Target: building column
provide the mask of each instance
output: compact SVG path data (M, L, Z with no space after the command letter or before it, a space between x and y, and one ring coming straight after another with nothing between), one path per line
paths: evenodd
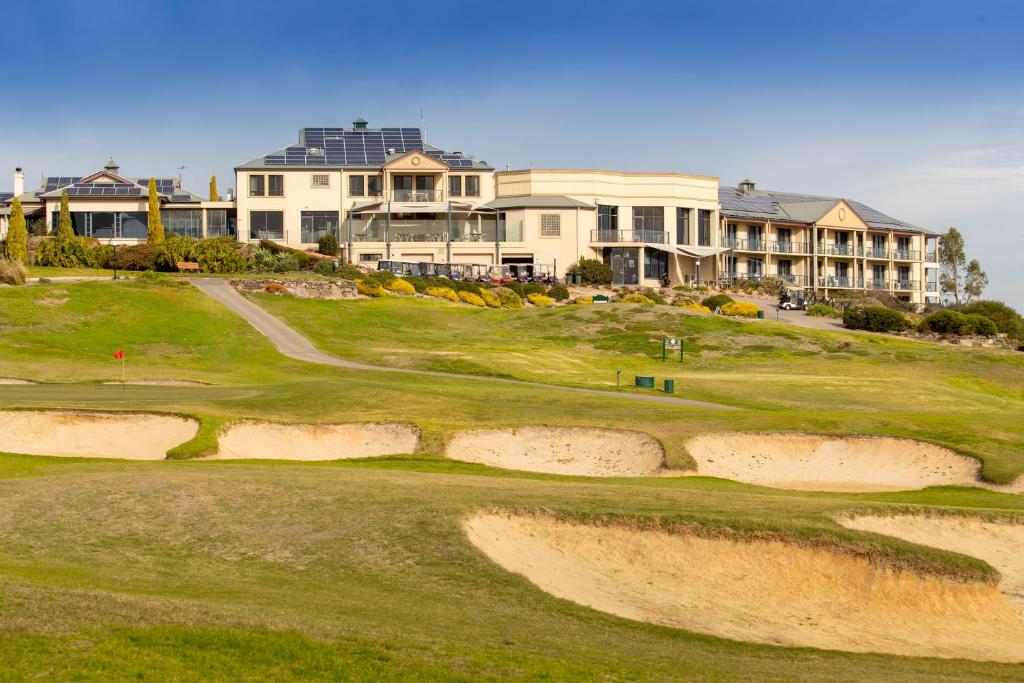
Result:
M446 248L446 262L450 263L452 260L452 207L450 198L448 202L447 221Z
M348 263L353 264L353 237L352 214L351 208L347 214L347 255L346 253Z
M391 213L390 209L391 202L388 200L386 208L385 236L386 240L386 259L391 261Z

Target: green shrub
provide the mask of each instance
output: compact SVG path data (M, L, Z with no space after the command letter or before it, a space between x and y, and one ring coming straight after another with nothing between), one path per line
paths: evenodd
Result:
M546 289L544 285L540 283L534 282L527 282L523 287L525 295L535 294L546 295Z
M423 277L417 276L405 276L404 281L412 285L415 291L420 294L424 293L428 285Z
M385 284L384 283L384 288L396 294L409 295L415 295L416 291L413 285L400 278L395 278Z
M150 271L143 271L137 277L135 281L142 284L165 286L188 286L187 282L176 280L162 272Z
M573 276L580 275L583 283L591 285L607 285L612 283L613 275L613 271L609 265L600 260L594 259L587 259L581 258L579 262L569 267L567 274Z
M38 247L36 258L38 265L68 268L82 267L88 265L89 257L82 238L73 236L63 240L52 239L44 240Z
M138 271L153 270L156 264L157 248L154 244L144 243L118 247L112 259L117 268L123 270Z
M716 309L720 308L729 303L733 303L734 301L731 297L725 294L717 294L704 298L700 304L706 307L713 311Z
M756 317L761 308L752 303L746 302L732 302L721 306L721 313L728 316L749 317Z
M502 286L516 293L521 299L525 299L527 294L522 284L516 281L512 281L503 285Z
M826 304L814 304L807 309L807 315L813 317L842 318L843 316L842 312L835 308Z
M337 256L338 250L338 243L337 239L333 233L329 233L318 239L318 252L323 255L332 257Z
M428 287L425 292L426 295L432 297L446 299L450 301L457 302L459 301L459 297L455 290L448 287Z
M337 264L333 261L326 259L317 261L312 270L319 275L328 276L336 275L337 269Z
M27 272L20 260L13 260L5 258L0 258L0 283L11 285L23 285L27 276Z
M844 326L850 329L862 329L877 332L894 332L908 329L909 323L905 316L899 312L885 307L877 306L862 307L856 306L850 306L844 313Z
M489 308L502 308L501 300L490 290L485 288L480 291L480 296L484 303Z
M965 306L960 310L965 314L973 314L980 315L994 322L998 332L1007 334L1012 339L1024 339L1024 319L1016 310L1002 302L990 300L983 300Z
M561 284L553 285L546 294L557 301L565 301L569 299L570 293L567 287Z
M507 287L502 286L492 289L491 292L499 299L502 308L523 308L523 300L518 293Z
M271 271L279 273L293 272L300 269L300 265L298 260L294 254L284 252L273 255L271 262Z
M178 262L190 262L194 260L194 249L197 241L191 238L175 235L171 235L158 244L156 250L155 267L162 271L176 271Z
M365 273L352 264L348 263L342 263L338 265L335 275L340 278L353 281L365 277Z
M631 293L623 296L618 300L620 303L629 304L633 304L654 305L654 301L639 293Z
M664 297L656 290L649 288L645 288L642 292L643 296L644 296L656 304L664 305L668 303Z
M460 291L458 295L459 300L474 306L485 307L485 303L482 297L469 291Z
M294 270L303 270L308 268L312 257L306 251L292 251L290 255L298 266Z
M953 309L945 309L934 312L923 319L919 327L921 331L955 335L966 335L973 334L974 325L967 315Z
M383 296L385 292L383 288L380 284L364 280L358 280L356 283L358 293L362 295L375 298Z
M86 248L86 255L87 261L85 265L91 268L107 268L111 267L113 259L114 247L109 244L97 244Z
M532 293L527 295L527 299L532 305L544 307L555 305L555 300L552 298L540 293Z
M985 336L989 336L996 335L999 331L995 323L988 318L977 314L968 314L966 317L971 330L970 334Z
M395 274L389 271L373 271L366 275L362 275L361 278L383 286L397 278Z

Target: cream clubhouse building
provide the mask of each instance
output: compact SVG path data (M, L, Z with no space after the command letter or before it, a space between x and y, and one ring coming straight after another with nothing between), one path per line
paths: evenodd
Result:
M485 162L427 144L419 128L373 128L358 118L350 128L303 128L295 143L235 167L237 197L212 202L182 188L175 179L159 178L158 193L167 233L200 237L232 235L242 242L270 240L295 247L314 248L324 235L334 234L347 261L373 267L381 260L475 264L542 264L559 275L581 258L601 259L612 267L615 284L656 286L666 278L673 284L718 283L774 277L827 295L852 290L879 290L913 303L938 302L938 235L850 199L761 190L749 179L735 187L721 186L717 177L677 172L625 172L585 169L530 169L498 171ZM76 233L101 239L128 242L144 239L148 178L127 177L112 163L86 177L48 177L36 191L25 193L16 172L14 192L29 213L53 225L55 204L67 189ZM0 223L9 213L11 198L0 195Z

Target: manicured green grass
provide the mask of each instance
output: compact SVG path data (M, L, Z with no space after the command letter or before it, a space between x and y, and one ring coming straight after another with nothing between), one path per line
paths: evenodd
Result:
M94 277L99 276L112 277L114 273L113 269L90 268L83 267L75 268L67 268L33 265L27 267L29 277L53 278L66 277ZM119 271L119 274L134 275L125 271Z
M426 302L308 302L256 297L335 354L373 362L418 363L445 348L483 366L504 354L487 355L490 339L512 357L533 344L537 367L516 360L501 366L508 375L595 386L598 374L618 365L663 375L644 341L678 324L707 350L681 373L684 395L743 403L745 411L711 411L525 386L315 366L284 359L245 323L191 288L137 283L80 283L0 290L0 376L77 382L0 386L0 408L83 408L190 413L203 421L198 436L172 453L184 459L210 450L220 423L245 418L291 421L402 420L423 429L421 453L329 463L194 461L138 462L0 455L0 654L5 678L235 680L349 679L864 680L1010 680L1023 678L1021 666L850 654L744 644L626 620L557 599L497 567L465 540L458 520L479 508L542 510L580 519L617 519L638 524L695 525L738 534L771 534L870 555L878 561L964 577L991 577L991 568L974 559L842 528L833 517L853 511L925 509L955 514L1024 515L1024 497L956 487L884 494L819 494L774 490L703 477L601 480L513 472L441 458L444 442L453 431L480 426L585 425L642 430L662 440L671 467L690 465L683 443L693 434L714 430L796 430L912 436L946 444L984 459L986 475L1006 480L1023 469L1019 362L1008 354L955 351L893 339L825 333L687 317L661 309L567 309L490 312ZM93 380L116 378L114 326L141 341L128 359L146 359L147 377L205 380L212 386L111 386ZM852 350L827 352L850 338ZM584 371L569 362L578 350ZM394 351L407 341L412 353Z

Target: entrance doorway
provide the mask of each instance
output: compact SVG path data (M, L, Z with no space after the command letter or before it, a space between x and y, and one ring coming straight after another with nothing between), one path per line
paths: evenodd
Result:
M613 270L613 284L620 285L639 285L639 248L605 248L604 260Z

